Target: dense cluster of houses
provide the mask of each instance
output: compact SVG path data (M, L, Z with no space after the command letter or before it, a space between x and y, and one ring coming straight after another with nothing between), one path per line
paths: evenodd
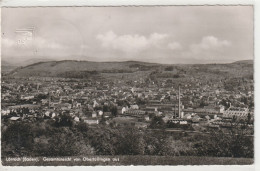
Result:
M163 80L160 86L151 82L146 86L142 87L138 84L143 84L144 80L138 80L133 83L136 85L128 85L123 79L116 82L108 81L98 81L90 80L84 82L62 78L29 78L27 79L18 81L14 79L3 80L2 85L2 104L1 117L9 121L28 120L33 121L39 119L54 119L65 114L69 115L73 118L74 122L78 122L82 121L90 125L95 125L100 124L103 120L107 124L113 124L120 125L128 123L136 125L138 127L147 127L153 116L161 116L165 123L170 122L178 124L186 124L191 123L198 124L207 121L213 125L221 122L222 118L232 118L234 117L246 120L247 119L253 120L253 108L245 104L241 106L225 106L221 104L221 100L228 99L232 96L232 100L238 102L241 96L253 96L253 92L249 91L245 94L234 95L234 92L229 92L220 87L217 83L216 86L202 85L199 82L193 85L187 84L180 87L180 92L178 88L170 87L165 87Z

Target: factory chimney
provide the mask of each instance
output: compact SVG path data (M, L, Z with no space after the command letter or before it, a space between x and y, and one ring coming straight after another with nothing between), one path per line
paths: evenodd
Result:
M181 117L181 107L180 104L181 106L180 95L180 86L179 86L178 99L178 115L180 119Z

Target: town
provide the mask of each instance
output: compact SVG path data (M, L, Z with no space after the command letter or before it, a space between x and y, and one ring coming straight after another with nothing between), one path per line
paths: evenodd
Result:
M188 128L194 131L202 131L206 128L224 128L232 127L232 121L236 120L241 124L246 123L249 127L253 128L254 109L253 102L254 93L252 88L253 80L248 81L240 91L229 91L225 89L222 82L212 83L213 82L202 83L198 80L193 79L190 83L172 84L172 79L160 79L160 82L156 82L150 79L145 80L142 78L130 82L126 79L105 80L52 77L43 77L15 78L4 77L2 81L2 111L1 109L2 122L33 122L39 120L60 120L61 116L68 115L73 119L73 123L84 122L91 126L101 124L118 126L127 125L133 125L138 128L151 128L151 123L154 117L160 117L165 125L164 128L170 129L185 130ZM158 125L153 128L162 127Z

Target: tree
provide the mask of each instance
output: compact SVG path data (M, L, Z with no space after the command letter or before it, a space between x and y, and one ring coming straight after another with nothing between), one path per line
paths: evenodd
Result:
M169 66L165 68L165 71L173 71L173 66Z
M43 99L47 99L48 97L48 95L44 94L38 94L38 96L36 96L36 100L40 100L39 101Z
M242 97L241 99L241 103L242 101L246 106L248 103L248 99L246 97Z
M79 122L76 126L77 130L82 133L87 133L89 129L87 124L84 122L83 121Z
M88 134L87 138L90 142L91 146L94 147L95 150L97 155L115 155L115 152L116 144L118 144L118 138L117 140L118 130L112 129L108 127L102 126L104 125L99 125L99 127L90 130Z
M111 110L111 112L112 116L116 117L118 115L118 111L117 106L112 106L110 110Z
M61 128L57 128L56 132L53 134L52 135L48 142L48 145L47 150L45 155L50 156L72 156L79 155L83 153L86 155L87 154L92 154L94 153L94 149L85 141L84 140L83 135L79 132L74 132L67 127L59 127Z
M144 134L144 138L146 146L145 147L145 154L148 155L161 155L161 152L164 145L164 141L166 137L166 135L163 131L159 130L161 131L158 133L152 132L154 131L145 131Z
M123 128L121 128L119 134L118 141L116 145L116 154L119 155L143 155L145 152L145 141L143 137L143 134L134 127L132 126L127 126Z
M71 127L73 123L73 118L68 114L63 114L59 117L56 117L55 120L55 126L60 127Z
M18 122L16 123L12 123L6 130L2 132L2 143L3 143L2 149L4 149L3 153L5 155L12 155L16 154L21 155L27 155L31 152L31 148L33 145L33 132L32 125L31 125L27 123ZM9 151L4 151L8 149L5 149L3 147L6 145L8 145L9 149Z
M104 116L105 115L102 115L100 120L99 124L104 125L106 125L106 120Z
M137 106L138 105L142 105L146 104L146 100L142 98L137 98L136 101Z
M206 156L225 157L246 157L251 158L254 156L254 152L253 137L248 136L246 132L247 132L246 129L242 129L238 127L233 127L232 129L228 130L216 130L212 131L207 135L201 136L199 141L196 142L193 147L196 151L196 154L200 156Z
M166 126L166 125L163 120L162 117L163 116L154 116L152 119L150 124L149 127L153 129L159 129L167 127Z
M247 120L247 124L251 123L251 119L252 117L250 113L248 113Z
M109 106L105 105L103 105L103 112L108 112L109 110Z

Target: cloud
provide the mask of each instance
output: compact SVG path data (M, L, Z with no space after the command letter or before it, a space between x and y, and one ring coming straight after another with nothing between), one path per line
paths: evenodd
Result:
M203 51L218 50L218 49L230 46L232 44L229 41L225 40L220 40L216 37L212 36L205 36L207 37L203 37L200 43L196 44L192 44L190 47L190 50L194 53L199 53Z
M62 45L56 42L51 40L47 40L41 37L37 37L33 40L33 44L37 47L43 49L60 49L64 48L64 45Z
M136 34L132 35L128 34L124 35L118 35L113 32L114 31L109 31L108 33L102 34L97 35L96 37L101 43L102 47L106 48L110 48L116 50L120 50L126 52L138 52L149 48L156 47L161 47L164 42L168 36L167 34L163 34L155 33L149 35L151 36L144 36Z
M167 47L172 50L177 50L182 49L182 47L180 43L176 42L172 42L168 44Z
M151 45L158 47L163 43L164 43L164 40L169 37L167 36L169 35L165 34L153 33L153 35L152 33L148 39L148 41L150 44Z
M190 58L203 61L211 60L212 61L217 61L226 60L226 58L229 58L230 48L228 47L232 46L232 43L230 41L226 40L222 40L214 36L204 36L206 37L202 37L201 41L199 43L190 45L188 50L187 51L183 51L181 54L183 58Z

